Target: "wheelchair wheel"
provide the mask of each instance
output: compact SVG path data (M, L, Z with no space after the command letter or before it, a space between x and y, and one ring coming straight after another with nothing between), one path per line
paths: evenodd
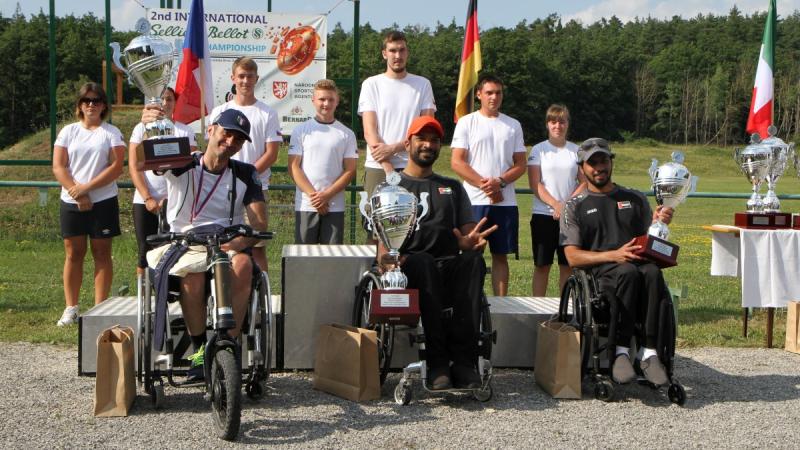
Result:
M490 306L486 297L483 293L480 302L480 328L479 333L480 337L478 354L487 360L491 360L492 347L496 340L496 335L493 329L491 319Z
M211 370L211 396L214 421L220 438L227 440L234 440L238 434L241 417L241 375L235 359L234 352L228 349L221 349L214 354Z
M271 290L268 277L265 272L261 272L261 278L258 287L257 296L258 294L256 313L254 319L259 321L254 331L254 337L261 359L263 380L268 378L271 370L272 340L272 322L273 316L271 298Z
M481 402L487 402L492 398L493 394L493 390L491 384L487 384L487 385L481 388L477 389L473 391L473 397L477 400Z
M407 405L410 403L412 396L411 388L410 384L406 382L401 380L397 385L394 391L394 396L395 402L399 405Z
M390 369L394 342L394 325L386 324L373 324L369 323L369 314L371 297L373 289L380 289L382 285L379 277L374 272L367 272L362 278L356 290L356 295L352 319L352 324L357 327L364 328L376 331L377 335L380 378L381 386L384 382Z
M136 331L137 335L136 339L137 347L136 351L137 355L137 379L140 387L144 386L147 393L152 395L151 389L153 385L152 374L151 370L152 364L152 316L151 312L152 306L152 301L155 295L154 288L151 284L149 276L147 274L141 284L137 283L139 288L137 295L137 327Z
M684 406L687 397L686 396L685 390L681 384L677 383L674 383L669 386L667 394L670 401L680 406Z
M581 364L581 371L582 377L585 375L594 351L594 342L595 338L592 325L591 308L588 304L589 302L589 295L588 282L585 275L573 274L568 279L562 292L559 308L559 321L566 323L576 328L580 332ZM568 314L568 306L572 304L572 315Z
M594 387L594 394L596 399L606 402L611 402L614 398L614 386L610 381L606 380L602 380L597 382Z

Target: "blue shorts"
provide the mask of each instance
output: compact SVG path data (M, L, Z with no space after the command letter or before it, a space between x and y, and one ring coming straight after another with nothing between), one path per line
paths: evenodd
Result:
M499 228L487 237L491 254L504 254L517 253L518 249L518 235L519 221L518 206L477 205L472 205L472 211L476 222L480 221L483 217L489 218L482 228L482 231L496 224Z

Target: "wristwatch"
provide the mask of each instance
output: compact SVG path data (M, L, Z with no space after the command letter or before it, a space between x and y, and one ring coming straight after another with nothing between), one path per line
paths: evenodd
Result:
M500 187L501 189L506 187L508 183L501 177L498 177L499 183L500 183Z

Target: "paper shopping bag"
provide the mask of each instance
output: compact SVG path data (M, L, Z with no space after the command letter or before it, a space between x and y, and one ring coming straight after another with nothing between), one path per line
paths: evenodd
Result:
M794 353L800 353L800 301L790 301L787 305L786 334L785 343L785 350Z
M581 398L581 373L580 336L578 331L573 327L557 321L546 321L539 324L535 358L534 374L537 384L554 398L568 398L577 399Z
M134 360L134 332L132 328L115 325L101 332L97 339L96 377L94 403L94 415L102 417L127 416L132 406L136 396L136 390Z
M380 389L378 361L377 333L371 330L335 324L321 326L317 337L314 369L313 388L326 392L354 401L366 401L380 398Z

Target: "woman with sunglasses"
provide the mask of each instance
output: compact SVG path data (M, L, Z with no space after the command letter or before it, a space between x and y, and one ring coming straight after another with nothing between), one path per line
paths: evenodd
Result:
M56 179L61 185L60 225L66 253L63 275L63 281L66 307L57 325L64 326L77 322L79 309L78 304L88 237L94 262L94 299L96 305L108 297L113 277L112 252L112 237L120 235L117 179L122 172L125 147L120 130L104 121L108 114L107 97L102 87L95 82L88 82L81 87L77 96L75 114L78 121L63 127L54 143L53 172Z
M559 266L559 289L562 289L571 272L563 248L559 245L559 220L566 201L586 187L586 183L583 174L578 171L577 158L578 145L566 140L570 118L568 109L564 105L554 104L547 109L545 124L548 132L548 139L534 146L528 159L529 185L534 194L532 217L530 222L532 236L534 267L532 282L532 292L534 297L545 296L551 267L556 252Z
M140 171L136 169L139 157L137 150L144 139L145 123L164 117L172 118L177 98L175 91L168 86L161 95L162 105L161 110L150 107L144 110L142 120L133 130L129 142L128 167L130 176L135 188L135 192L133 200L133 211L134 225L138 248L137 275L142 275L147 266L146 253L151 248L146 242L146 236L157 233L159 222L158 216L164 205L167 194L166 180L161 176L156 175L151 171ZM192 153L197 150L194 131L188 125L178 122L174 122L175 127L174 132L175 137L188 137Z

